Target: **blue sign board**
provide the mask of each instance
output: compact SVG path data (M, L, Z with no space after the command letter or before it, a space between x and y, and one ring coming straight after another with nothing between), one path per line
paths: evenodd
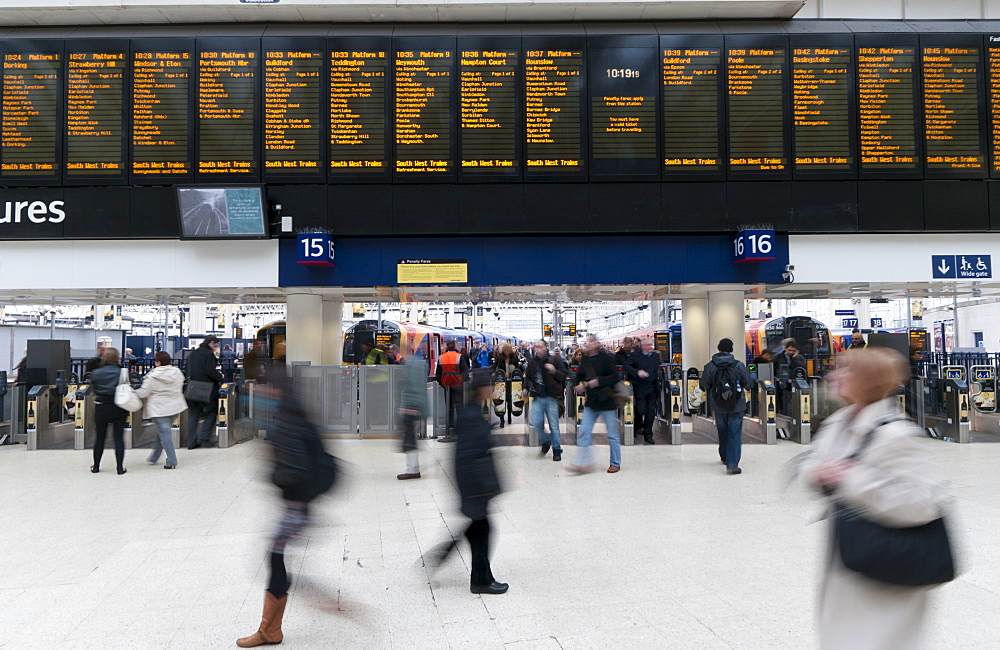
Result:
M946 374L946 378L951 379L962 379L962 373L961 369L947 369Z
M856 318L842 318L842 327L845 328L851 328L849 329L857 328L859 324L859 320Z
M733 263L750 263L767 261L776 259L775 247L776 241L774 230L753 229L740 231L733 240L734 254Z
M879 317L872 317L871 320L871 328L883 328L883 319Z
M855 310L835 310L835 315L838 316L854 316L855 314Z
M986 369L981 370L977 368L976 373L976 378L981 379L988 380L993 378L992 375L993 375L992 370Z
M330 267L334 266L334 242L332 236L327 233L299 233L297 237L297 251L296 260L297 264L312 266L325 266Z
M992 278L992 270L991 255L968 254L960 255L932 255L932 278L937 279L973 279Z

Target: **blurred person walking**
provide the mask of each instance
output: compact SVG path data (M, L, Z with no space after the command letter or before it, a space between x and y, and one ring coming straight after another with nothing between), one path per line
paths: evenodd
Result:
M121 475L127 472L123 465L125 452L124 441L124 429L129 413L115 404L114 397L118 385L128 381L127 372L122 368L120 354L116 348L104 348L101 357L101 365L90 373L90 380L95 396L95 412L96 434L93 452L93 463L91 473L98 473L105 445L108 426L112 427L114 440L117 474Z
M798 466L798 479L825 499L836 521L839 508L851 508L863 514L863 519L894 529L918 527L940 519L946 500L944 483L932 463L918 427L898 414L896 391L909 378L906 358L891 349L872 347L847 351L838 356L839 368L828 376L844 406L825 420L811 448L804 455ZM928 607L930 587L893 584L868 577L845 567L835 523L831 523L819 608L819 632L823 650L881 650L919 648ZM923 562L917 562L913 567L914 579Z
M642 435L646 444L650 445L655 444L653 437L653 428L656 421L657 400L661 359L658 351L654 350L654 342L652 338L643 338L639 348L632 351L626 359L625 370L632 382L635 407L635 418L634 429L636 433Z
M259 340L254 340L249 351L243 356L243 377L247 380L257 380L260 374L261 365L264 363L263 348L263 341Z
M402 450L407 458L405 472L396 476L400 480L421 479L419 460L418 437L418 428L424 421L428 414L429 404L427 393L427 366L424 360L414 357L406 364L401 389L399 407L399 414L402 421L404 432L402 443Z
M726 466L728 475L736 475L742 472L740 468L743 418L746 407L744 389L750 385L749 373L745 365L733 356L734 345L732 339L722 338L717 347L718 351L704 368L700 382L700 387L708 396L716 422L719 444L720 459Z
M614 358L603 347L595 335L589 334L586 340L586 352L574 382L574 391L578 394L586 394L585 407L577 443L579 450L576 464L569 468L579 473L590 471L592 463L592 439L593 429L598 418L603 419L607 430L607 435L610 448L610 463L606 473L616 473L620 471L621 459L620 437L617 416L617 408L614 401L614 386L618 383L619 378Z
M562 453L559 419L559 405L564 395L564 387L568 372L565 362L550 353L546 342L540 339L534 342L534 354L528 362L525 377L526 386L524 390L525 396L530 395L533 399L530 405L529 416L531 426L537 431L541 445L541 456L545 456L551 447L553 451L553 461L560 462ZM544 420L548 419L549 433L545 433Z
M187 358L187 375L188 383L185 394L188 404L188 424L187 449L192 450L211 443L217 416L218 388L225 378L218 368L216 353L219 347L219 339L213 335L209 335L202 342Z
M183 412L188 406L183 394L184 376L180 369L172 365L172 359L166 351L158 351L154 356L155 367L144 376L142 385L136 391L137 395L144 400L143 418L152 420L158 435L154 442L153 450L147 460L152 464L156 464L162 452L166 451L166 460L165 469L175 469L178 463L171 435L171 426L173 417Z
M454 340L446 341L446 352L439 357L435 374L436 380L444 390L448 413L446 435L438 438L438 442L450 443L457 441L454 432L459 410L464 402L464 385L470 369L468 359L456 350L456 344Z

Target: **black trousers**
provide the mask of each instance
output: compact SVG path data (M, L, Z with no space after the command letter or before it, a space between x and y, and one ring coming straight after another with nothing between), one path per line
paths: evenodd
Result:
M104 449L108 426L113 426L113 432L117 469L123 469L125 449L124 444L124 430L128 415L128 412L113 404L113 397L108 397L106 401L98 401L95 405L96 436L93 451L94 467L99 468Z
M656 392L654 387L637 387L634 392L634 411L635 417L634 428L635 434L640 435L652 434L656 418L657 397Z
M188 402L188 413L187 446L192 447L196 441L206 442L212 438L217 418L217 400L213 399L211 403L197 402Z
M489 546L490 526L488 518L472 521L464 533L469 542L471 549L471 586L487 586L494 582L489 560Z
M446 387L446 398L448 411L447 426L447 435L455 435L455 428L459 409L464 405L464 395L463 386L456 386Z

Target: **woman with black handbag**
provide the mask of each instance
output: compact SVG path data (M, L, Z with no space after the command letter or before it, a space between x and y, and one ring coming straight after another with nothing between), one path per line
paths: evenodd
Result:
M931 587L954 578L954 567L943 516L945 488L922 442L920 429L898 413L897 388L910 377L905 357L887 348L870 347L841 354L838 369L829 376L838 397L848 404L826 419L813 446L799 464L799 478L826 497L831 507L831 536L820 598L819 627L822 649L876 650L919 647Z

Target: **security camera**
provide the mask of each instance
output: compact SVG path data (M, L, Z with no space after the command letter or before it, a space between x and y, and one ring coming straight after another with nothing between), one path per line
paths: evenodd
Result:
M785 271L788 272L792 272L795 270L795 266L791 264L787 264L785 267Z
M782 278L784 282L789 283L793 283L794 281L794 276L791 272L785 271L787 272L782 273Z

